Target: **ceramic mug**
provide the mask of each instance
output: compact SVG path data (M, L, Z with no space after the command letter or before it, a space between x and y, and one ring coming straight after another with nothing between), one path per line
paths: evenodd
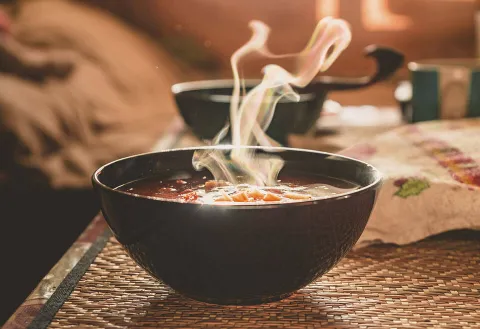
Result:
M447 59L443 60L430 60L426 61L412 62L408 65L411 75L410 92L406 91L403 95L410 95L408 103L411 112L407 114L407 120L411 122L415 122L444 119L449 120L470 117L480 117L480 59Z

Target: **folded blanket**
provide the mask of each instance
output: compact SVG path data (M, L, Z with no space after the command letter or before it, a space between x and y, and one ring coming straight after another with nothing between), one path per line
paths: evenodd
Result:
M11 34L0 38L0 135L1 152L0 171L6 171L9 179L17 184L37 182L57 188L70 187L90 187L90 176L97 167L113 159L150 150L175 109L169 88L179 74L176 63L166 54L137 32L108 14L74 2L57 0L22 1L18 15L10 26Z
M384 182L374 210L367 226L356 247L360 247L380 242L384 243L407 244L437 234L451 230L462 229L480 229L480 119L466 119L455 121L428 122L405 126L379 135L368 142L356 145L340 153L368 162L377 167L384 175Z

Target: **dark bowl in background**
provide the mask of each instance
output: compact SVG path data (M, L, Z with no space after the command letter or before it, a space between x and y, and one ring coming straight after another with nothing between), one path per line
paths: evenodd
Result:
M296 89L301 98L299 102L284 100L277 104L275 114L267 133L271 137L280 143L286 145L288 134L305 134L311 131L320 115L325 100L329 91L351 90L365 88L385 80L391 76L402 66L404 57L402 54L392 49L371 45L365 49L365 56L372 58L376 61L376 71L372 76L357 78L340 78L323 76L312 81L306 88ZM199 139L206 140L211 140L222 128L229 119L230 98L233 91L233 80L204 80L175 84L172 89L178 109L186 124ZM246 90L249 90L258 84L261 80L250 80L245 81Z
M363 231L373 208L381 182L381 175L374 167L353 159L321 152L283 148L276 149L286 163L282 173L295 172L328 176L353 182L361 186L358 190L336 197L281 204L248 205L244 204L218 205L205 205L162 200L129 194L115 189L121 185L135 180L154 176L163 178L193 174L192 163L193 148L145 154L118 160L99 168L92 177L93 184L100 198L103 213L113 233L131 257L146 271L179 293L197 300L220 304L255 304L281 299L310 283L332 268L353 246ZM259 147L256 152L263 152Z

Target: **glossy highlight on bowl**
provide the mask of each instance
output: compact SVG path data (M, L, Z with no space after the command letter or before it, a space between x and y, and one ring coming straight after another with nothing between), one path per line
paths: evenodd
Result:
M363 231L373 208L381 182L381 174L371 165L346 157L320 152L286 148L270 148L285 161L284 172L326 176L359 184L360 188L345 194L328 198L286 203L252 205L238 204L225 205L185 203L162 200L130 194L116 189L120 185L140 179L151 177L184 177L195 172L191 164L192 155L196 148L189 148L137 155L112 162L98 169L91 179L101 201L103 214L115 236L132 258L151 275L181 294L194 299L210 303L244 305L268 302L284 298L310 283L332 268L353 246ZM256 152L265 152L260 148L255 146ZM230 147L222 145L223 150Z

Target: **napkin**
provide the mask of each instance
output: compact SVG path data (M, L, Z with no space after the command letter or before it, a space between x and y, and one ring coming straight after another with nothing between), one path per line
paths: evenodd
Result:
M433 121L403 126L381 134L367 141L355 145L339 153L373 164L384 174L384 181L378 197L377 202L366 228L355 248L359 248L377 243L392 243L400 245L408 244L439 233L459 229L480 229L480 119L463 119L452 121Z

